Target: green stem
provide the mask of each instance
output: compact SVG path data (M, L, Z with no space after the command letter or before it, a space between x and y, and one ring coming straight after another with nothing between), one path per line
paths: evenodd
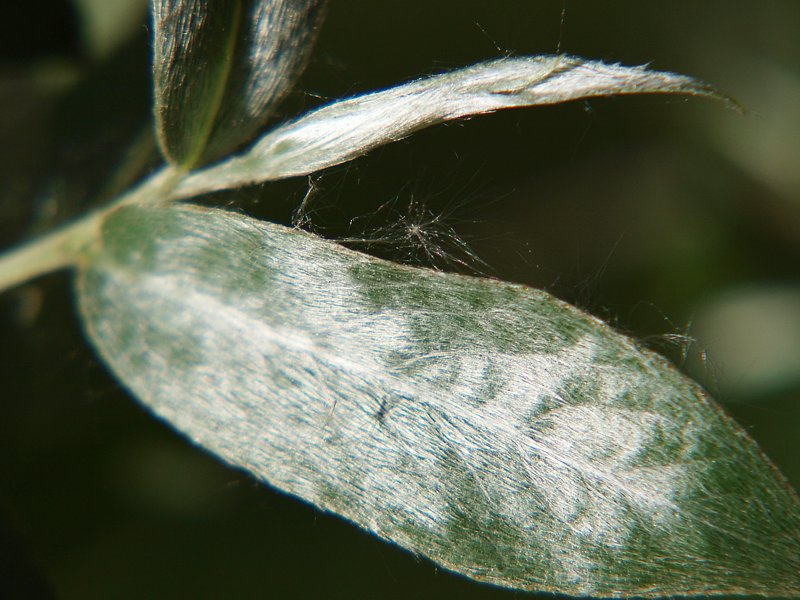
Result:
M33 240L19 247L0 253L0 293L26 281L53 271L77 266L88 247L96 240L103 220L110 211L124 205L154 203L167 201L171 190L184 173L172 167L166 167L152 175L138 186L121 196L104 208L93 212L62 228Z
M28 280L50 272L73 266L82 249L94 236L94 232L98 226L101 213L92 214L64 228L34 240L22 246L0 254L0 293Z

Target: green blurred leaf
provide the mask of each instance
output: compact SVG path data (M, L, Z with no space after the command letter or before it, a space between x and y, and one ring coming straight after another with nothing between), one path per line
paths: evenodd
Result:
M181 197L191 197L199 193L311 173L352 159L380 146L403 138L430 125L475 114L482 114L508 108L555 104L577 99L625 94L666 93L708 96L725 99L710 87L687 76L649 70L643 67L628 67L562 55L502 59L475 65L449 73L423 79L378 92L336 102L306 115L267 134L247 153L187 177L176 193Z
M731 288L711 298L698 308L693 325L693 330L704 350L695 368L698 378L706 375L707 365L703 364L707 358L715 367L716 382L727 399L748 402L768 398L784 391L800 388L800 285L752 284L746 287Z
M507 283L403 267L359 254L311 235L216 209L179 205L122 208L105 219L99 242L87 256L77 284L81 312L90 338L112 370L145 404L196 442L267 482L446 567L479 580L514 588L600 596L715 594L797 595L800 591L800 506L796 495L754 442L693 383L660 358L595 319L541 291Z
M82 41L90 56L95 59L104 59L141 29L147 10L148 0L72 0L81 18Z
M154 29L154 75L156 126L163 153L171 162L188 167L218 158L250 139L265 122L275 104L290 88L311 47L321 13L322 0L221 0L217 2L194 0L154 0L153 5Z

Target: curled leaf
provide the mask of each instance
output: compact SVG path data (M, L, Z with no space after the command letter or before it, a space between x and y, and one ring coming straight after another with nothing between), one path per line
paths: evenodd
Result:
M516 107L553 104L583 98L624 94L667 93L722 97L710 87L686 76L649 70L644 67L628 67L562 55L532 57L506 58L423 79L382 91L336 102L308 114L267 134L245 153L189 176L176 191L176 197L185 198L206 192L305 174L342 163L364 154L377 147L400 139L431 125L462 117Z
M344 517L383 538L475 579L518 589L601 596L716 594L797 595L800 591L800 505L796 495L754 442L695 385L662 359L592 317L537 290L513 284L404 267L359 254L314 236L220 210L184 205L120 208L105 219L99 243L88 253L78 279L79 307L91 340L119 379L145 404L200 445L276 487Z
M221 0L213 2L202 0L154 0L153 5L154 37L154 79L156 126L163 154L173 163L188 167L217 158L252 138L268 117L275 104L290 88L309 51L321 13L321 0Z

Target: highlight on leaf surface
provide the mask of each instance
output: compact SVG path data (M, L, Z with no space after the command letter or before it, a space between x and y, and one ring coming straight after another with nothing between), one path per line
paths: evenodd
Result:
M263 125L278 100L291 88L311 48L321 14L322 0L223 0L212 2L201 0L154 0L153 5L154 37L154 81L156 128L163 153L171 162L187 168L218 158L251 139Z
M507 108L555 104L583 98L627 94L660 93L705 96L732 102L707 85L687 76L650 70L644 67L629 67L563 55L501 59L426 78L385 90L335 102L301 117L266 134L248 152L188 176L175 191L175 198L187 198L202 193L310 173L348 161L377 147L403 138L430 125L471 115L488 113Z
M800 591L800 503L788 484L750 438L701 389L666 362L594 318L540 291L509 283L405 267L363 255L308 234L217 209L176 205L121 208L106 217L98 243L86 256L77 281L80 309L90 340L119 379L150 408L203 447L274 486L450 569L479 580L511 588L597 596L724 594L797 595Z

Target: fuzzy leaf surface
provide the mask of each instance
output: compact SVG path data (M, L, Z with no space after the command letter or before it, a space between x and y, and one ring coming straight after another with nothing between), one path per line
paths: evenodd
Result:
M154 41L154 82L156 125L162 151L171 163L189 167L220 157L253 137L266 120L277 101L290 89L310 50L320 17L322 0L221 0L213 2L202 0L153 0Z
M143 403L198 444L262 480L458 573L510 588L598 596L734 594L797 595L800 590L800 508L796 494L750 438L702 390L658 356L639 347L598 320L538 290L502 282L404 267L354 252L318 237L217 209L176 205L120 208L106 219L99 244L88 255L77 282L80 310L90 339L113 372Z
M340 101L319 109L268 133L244 154L189 176L177 190L176 197L186 198L205 192L307 174L351 160L377 147L403 138L425 127L453 119L510 108L560 103L583 98L624 94L664 93L722 97L710 87L687 76L649 70L644 67L629 67L563 55L509 58L478 64L456 71L426 78L385 90Z

